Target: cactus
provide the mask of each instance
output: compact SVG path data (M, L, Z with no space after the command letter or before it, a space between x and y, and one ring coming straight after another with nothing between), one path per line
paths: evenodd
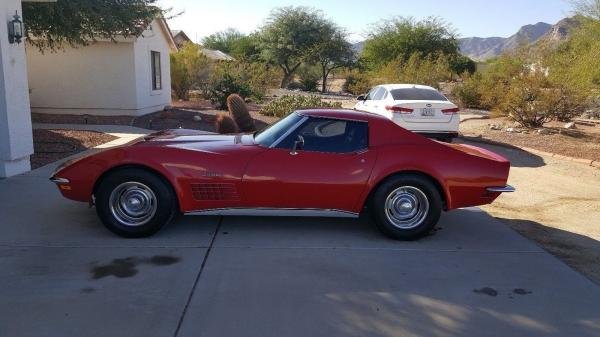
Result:
M236 94L232 94L227 97L227 105L230 115L232 116L241 132L252 132L256 131L254 121L250 114L243 98Z
M216 131L220 134L229 134L236 133L238 132L238 128L234 120L229 116L225 114L219 114L216 119L215 122L215 127Z

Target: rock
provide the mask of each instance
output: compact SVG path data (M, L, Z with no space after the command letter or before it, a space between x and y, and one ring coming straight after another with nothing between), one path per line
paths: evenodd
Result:
M547 129L541 128L542 129L537 129L537 131L536 132L541 135L549 135L553 133L551 131Z
M519 133L522 131L518 129L513 127L509 127L511 128L507 128L505 131L509 133Z
M195 115L194 117L193 115L193 120L197 122L203 121L202 120L202 119L200 115Z
M577 128L575 124L575 122L571 122L564 125L565 130L566 129L575 129Z
M494 124L490 124L489 126L490 130L501 130L502 128L501 126Z

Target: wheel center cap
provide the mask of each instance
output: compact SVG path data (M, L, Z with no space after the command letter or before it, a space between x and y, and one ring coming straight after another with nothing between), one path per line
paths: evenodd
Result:
M136 209L140 208L140 207L142 203L138 198L130 198L127 202L130 207Z

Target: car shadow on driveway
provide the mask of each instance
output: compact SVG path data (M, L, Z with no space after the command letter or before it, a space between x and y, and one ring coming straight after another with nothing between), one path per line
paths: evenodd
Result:
M550 253L600 286L600 242L587 236L555 228L533 221L521 219L495 218L509 226L522 235L535 242Z

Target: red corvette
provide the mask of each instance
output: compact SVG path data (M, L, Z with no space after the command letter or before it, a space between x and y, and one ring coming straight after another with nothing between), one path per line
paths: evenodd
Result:
M472 146L439 143L406 130L387 119L374 114L345 110L306 110L293 113L261 132L244 135L203 135L196 131L183 129L158 132L137 141L65 163L50 177L65 197L73 200L95 204L99 217L109 230L125 237L142 237L154 234L178 214L233 215L280 215L357 217L362 210L369 209L377 226L384 233L396 239L416 239L430 231L438 221L441 211L491 203L503 192L515 191L507 183L510 165L506 159L492 152Z

